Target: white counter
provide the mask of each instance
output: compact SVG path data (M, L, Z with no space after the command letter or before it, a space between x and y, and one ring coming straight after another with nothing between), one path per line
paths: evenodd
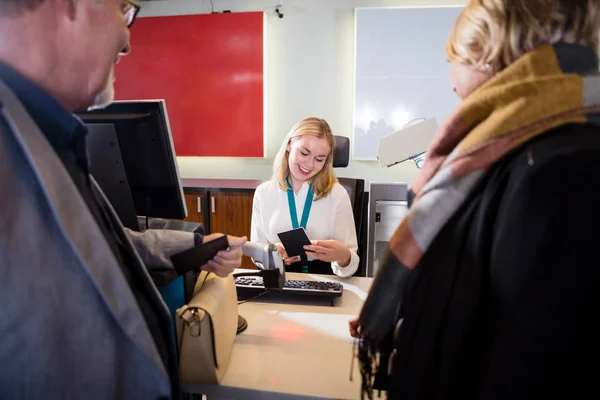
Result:
M360 376L358 366L355 361L353 381L349 380L354 340L349 334L348 321L359 313L373 278L342 278L326 275L287 273L287 279L322 280L334 280L344 284L343 296L334 300L333 305L327 300L320 299L284 300L269 293L255 300L239 305L239 314L248 320L248 329L237 336L226 374L221 385L186 385L185 390L208 395L208 399L257 399L309 397L344 399L360 399Z

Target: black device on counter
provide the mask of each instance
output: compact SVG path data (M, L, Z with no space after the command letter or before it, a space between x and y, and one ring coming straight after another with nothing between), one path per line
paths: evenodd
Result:
M328 282L309 280L286 280L282 288L277 291L290 295L313 296L334 298L342 296L343 291L343 286L338 282ZM238 298L246 298L254 296L263 292L269 288L268 282L259 276L242 276L240 277L235 277L236 288L238 293Z

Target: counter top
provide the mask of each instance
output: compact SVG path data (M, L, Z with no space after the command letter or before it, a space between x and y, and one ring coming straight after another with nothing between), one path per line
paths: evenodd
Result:
M349 335L348 321L358 315L367 296L373 279L360 277L342 278L330 275L286 273L286 278L322 281L337 281L345 287L342 296L334 300L334 306L321 299L299 301L272 299L267 295L244 303L239 306L239 312L248 322L248 329L237 336L226 373L220 385L185 385L186 390L193 393L203 393L209 397L235 399L241 398L271 400L310 398L337 399L360 399L361 381L359 365L353 355L355 340ZM350 368L354 364L352 380L350 380Z

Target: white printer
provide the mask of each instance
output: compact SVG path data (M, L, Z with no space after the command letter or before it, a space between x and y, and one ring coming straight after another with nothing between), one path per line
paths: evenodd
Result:
M378 146L378 159L381 167L388 167L400 163L409 159L415 159L423 154L427 149L438 129L438 124L435 118L431 118L410 126L391 134L380 138Z

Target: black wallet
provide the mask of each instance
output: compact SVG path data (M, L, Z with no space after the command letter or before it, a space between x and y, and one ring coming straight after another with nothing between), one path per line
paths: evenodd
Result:
M184 251L171 256L171 260L178 275L182 275L190 271L199 269L202 266L206 264L221 250L226 250L229 246L227 236L224 235L218 238L196 246Z

